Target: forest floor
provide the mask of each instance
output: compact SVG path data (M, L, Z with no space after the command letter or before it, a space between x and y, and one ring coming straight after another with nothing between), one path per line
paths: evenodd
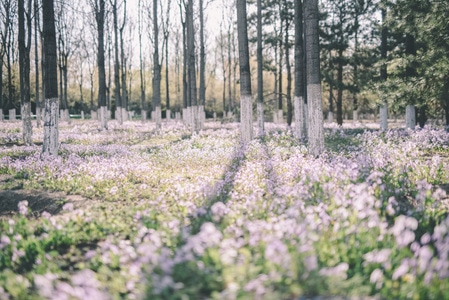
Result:
M319 158L309 157L305 141L298 141L284 125L266 123L266 135L244 146L238 144L238 123L207 122L204 131L194 135L181 123L164 123L161 132L155 131L154 124L130 121L120 125L112 120L109 131L99 131L97 122L76 120L70 124L62 123L60 127L60 149L58 158L47 160L40 159L42 129L34 128L34 146L21 145L20 122L0 123L0 299L239 299L327 299L397 299L402 298L449 299L449 154L449 133L436 125L413 131L403 130L401 122L390 122L391 131L379 132L376 124L368 121L345 123L342 127L325 123L326 152Z

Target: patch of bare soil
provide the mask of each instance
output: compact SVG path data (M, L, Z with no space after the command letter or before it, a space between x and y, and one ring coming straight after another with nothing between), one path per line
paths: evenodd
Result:
M30 216L39 217L42 212L46 211L53 215L55 215L61 212L65 203L73 203L76 208L83 206L88 199L78 195L68 195L62 192L52 192L41 190L28 190L20 189L20 185L12 185L10 189L0 189L0 218L4 218L10 216L18 214L18 203L24 200L28 201L28 206L31 211ZM0 178L0 185L11 180L11 178L3 174Z

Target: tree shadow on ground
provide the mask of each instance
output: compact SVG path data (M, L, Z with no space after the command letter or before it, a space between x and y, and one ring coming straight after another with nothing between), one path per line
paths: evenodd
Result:
M21 188L20 184L16 186L11 185L11 189L4 190L0 190L0 218L10 217L18 214L18 205L20 201L28 200L28 206L30 210L29 216L34 217L38 217L45 211L53 215L59 214L61 212L64 205L69 202L80 204L84 199L83 197L76 195L67 195L62 192L52 192L41 190L25 190ZM3 176L0 179L0 184L5 184L12 179L10 178Z

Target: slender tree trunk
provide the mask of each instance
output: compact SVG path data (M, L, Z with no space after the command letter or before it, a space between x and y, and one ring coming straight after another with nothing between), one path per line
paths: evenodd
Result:
M263 89L263 60L262 37L262 7L261 0L257 0L257 86L258 90L257 99L257 113L258 133L259 137L264 135L264 112Z
M443 100L445 104L445 122L446 126L449 126L449 76L446 76L446 82L444 86L443 96Z
M338 62L337 71L337 82L338 86L337 95L337 124L341 126L343 123L343 113L342 109L343 93L343 54L342 50L339 50Z
M278 77L278 95L277 93L278 101L278 121L279 123L283 123L283 71L284 49L283 41L284 33L283 20L281 17L281 25L278 39L279 43L279 48ZM281 15L281 6L282 8L281 2L279 2L279 12Z
M35 0L34 3L34 41L35 53L34 51L35 59L34 61L35 65L35 92L36 114L36 125L39 129L41 127L42 109L42 105L40 100L39 81L39 60L38 37L40 23L39 20L39 4L37 0Z
M195 64L196 66L195 45L195 37L193 20L193 0L189 0L187 6L187 19L186 17L187 25L187 35L188 69L188 76L189 92L191 101L192 113L192 132L196 132L200 129L199 122L197 96L196 75L196 71Z
M287 72L287 87L286 91L287 113L287 124L290 129L292 123L293 111L292 113L293 108L291 96L292 84L292 79L290 57L290 52L289 31L290 22L287 18L286 22L285 35L285 60ZM285 1L284 3L286 7L287 6L287 2Z
M159 34L158 25L158 9L157 11L158 4L158 0L153 0L153 19L154 41L154 46L153 63L154 67L153 72L153 103L154 113L156 124L157 129L161 129L161 89L160 91L161 85L161 68L159 58L159 41L158 32Z
M128 118L128 101L127 78L127 65L124 48L124 44L123 33L126 23L126 15L127 11L126 4L126 0L123 0L124 9L123 22L119 30L120 37L121 55L121 102L122 106L121 111L121 120L125 122Z
M205 49L204 24L204 9L203 0L199 0L199 5L200 5L199 9L200 19L200 69L199 92L199 102L200 106L205 106L206 89L205 78L205 56L206 58Z
M145 122L147 114L145 102L145 87L144 70L144 66L142 50L142 34L141 13L141 0L139 0L138 7L138 19L139 49L140 73L140 80L141 102L141 110L142 122Z
M114 49L115 53L114 74L114 93L116 108L115 116L121 126L123 124L122 111L122 99L120 81L120 67L119 44L118 20L118 15L117 8L117 0L114 0L112 7L113 14L114 32Z
M25 145L32 145L32 134L31 113L30 90L30 59L31 33L31 0L27 0L28 14L25 24L25 5L24 0L18 0L18 7L19 29L18 37L19 53L20 83L21 111L23 130L23 139Z
M416 113L415 106L412 104L408 104L406 108L406 128L414 130L415 129L416 121ZM407 34L406 37L406 54L410 56L416 56L416 52L415 37L411 34ZM409 63L406 67L406 77L408 78L416 76L416 70L413 63Z
M241 107L240 111L241 133L241 139L243 143L248 143L253 137L252 103L251 79L250 74L250 67L248 43L247 22L246 0L237 0L237 18L238 40L239 55L240 77L240 103Z
M304 73L304 51L303 28L303 11L302 0L295 0L295 65L294 70L295 74L294 89L294 99L295 121L295 135L297 139L302 138L306 136L305 117L304 92L305 88Z
M227 36L228 44L228 71L229 69L228 75L229 73L228 80L228 114L231 115L233 110L232 88L232 70L231 51L231 25L229 25L228 30Z
M44 156L49 155L54 156L58 155L58 105L57 72L57 52L54 11L53 0L42 0L43 24L43 48L45 64L43 71L45 86L44 92L45 94L45 105L44 128L44 137L42 155Z
M381 53L382 63L380 73L381 81L385 82L387 79L387 67L386 63L387 53L387 43L388 31L387 27L385 23L386 17L386 9L382 9L382 20L381 43ZM388 106L386 98L382 98L382 104L380 108L380 130L388 130Z
M171 115L170 104L170 97L169 70L169 62L168 58L169 52L168 48L169 34L168 30L164 33L165 53L165 80L166 100L166 120L170 120Z
M318 5L318 0L304 0L305 11L304 12L306 28L305 40L306 44L307 81L308 113L309 122L308 127L309 149L309 153L315 156L319 156L324 150L324 137L322 105L321 89L320 68L319 38L318 23L319 16Z
M121 120L126 121L128 117L127 115L128 113L128 100L127 79L126 60L124 52L123 26L120 31L121 56L121 85L122 113Z
M99 8L97 12L97 16L98 42L98 51L97 55L98 59L98 80L99 84L98 99L100 110L100 126L102 130L108 130L106 114L107 113L106 98L106 77L105 68L104 33L105 7L105 0L99 0Z

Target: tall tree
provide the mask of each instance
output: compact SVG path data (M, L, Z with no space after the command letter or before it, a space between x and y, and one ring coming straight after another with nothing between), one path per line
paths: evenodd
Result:
M97 34L97 58L98 80L98 104L100 111L100 127L103 131L108 129L107 120L106 85L105 57L105 49L104 45L105 27L106 0L89 0L92 9L95 17L96 28Z
M258 131L258 135L260 136L264 135L264 110L263 89L263 60L262 37L262 7L261 0L257 0L257 115Z
M54 156L58 156L58 112L59 106L57 80L57 47L56 40L55 21L53 0L42 0L43 28L43 48L45 64L43 71L45 86L44 92L45 96L44 136L42 155L45 156L49 155Z
M169 120L170 118L171 113L170 102L170 91L169 68L169 48L168 46L170 30L170 16L171 0L168 0L166 4L165 17L164 21L163 22L163 44L165 64L165 80L166 102L166 119Z
M382 19L381 36L381 57L380 80L384 83L387 79L387 66L386 62L387 56L387 47L388 29L385 23L386 19L387 11L385 7L382 7L381 12ZM388 130L388 104L385 96L381 99L382 103L380 107L380 130Z
M200 75L199 82L199 111L200 125L202 128L204 109L205 105L206 91L205 71L206 63L205 44L204 21L204 12L205 6L204 8L203 0L199 0L199 8L200 30L200 58L199 77Z
M128 99L127 78L127 58L125 57L124 44L125 44L123 34L125 28L126 22L127 7L126 4L127 4L126 0L123 0L122 5L123 3L123 18L122 23L119 30L120 34L120 44L121 48L120 52L121 60L121 102L122 106L121 111L121 120L127 120L128 116Z
M141 105L141 110L142 122L146 121L147 114L146 105L146 90L144 73L144 64L142 48L142 28L141 11L142 7L141 4L141 0L139 0L138 5L138 24L139 46L139 60L140 64L139 73L140 77Z
M39 6L39 1L35 0L33 8L34 12L34 52L35 74L35 92L36 114L36 125L38 128L41 126L42 112L42 103L40 100L40 92L39 61L39 42L38 44L39 38L40 29ZM0 101L0 111L1 109L1 99ZM3 63L0 64L3 65ZM1 90L0 93L1 95Z
M303 45L304 47L303 36L303 11L302 0L295 0L295 65L294 69L295 74L294 89L295 135L298 138L302 138L306 136L306 121L305 123L306 116L304 98L304 92L305 88L304 83L304 52Z
M193 0L188 0L186 11L187 33L187 43L188 65L188 77L189 97L191 102L192 132L197 132L200 128L198 112L197 92L196 77L196 65L195 42L194 20L193 13Z
M122 104L122 100L120 80L120 64L119 45L119 41L118 18L118 5L117 0L110 0L111 6L112 6L114 35L114 94L116 107L116 111L115 116L121 126L123 123Z
M161 127L161 67L159 59L159 39L158 16L158 0L153 0L153 23L154 41L153 64L153 107L154 113L153 113L157 128L160 129Z
M241 138L242 142L246 143L253 139L252 98L250 70L249 50L248 46L247 19L246 0L237 0L237 23L238 37L240 80L240 111L241 133Z
M30 87L30 54L32 31L31 22L32 9L32 1L30 0L26 2L23 0L18 0L18 10L19 30L18 35L19 57L20 79L21 114L23 126L23 139L25 145L32 145L32 135L31 112ZM25 5L27 6L27 10L25 10Z
M318 22L319 18L318 0L304 0L305 37L306 51L307 77L308 119L308 129L309 153L315 156L319 156L324 150L324 137L322 104L321 89L320 62L319 35L319 26Z

